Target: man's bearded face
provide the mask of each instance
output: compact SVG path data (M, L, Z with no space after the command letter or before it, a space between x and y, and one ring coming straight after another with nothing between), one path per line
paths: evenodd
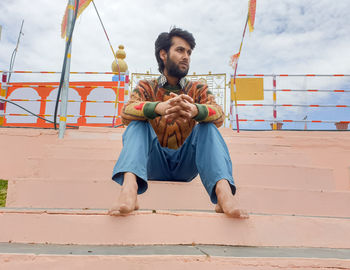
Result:
M167 60L165 64L165 68L167 69L169 75L180 79L184 77L188 74L189 68L188 64L180 63L178 64L174 61L173 61L169 51L167 54L168 55Z
M168 75L180 79L184 77L188 74L190 61L192 50L189 44L183 39L176 36L172 38L172 44L169 50L166 54L164 61L165 69Z

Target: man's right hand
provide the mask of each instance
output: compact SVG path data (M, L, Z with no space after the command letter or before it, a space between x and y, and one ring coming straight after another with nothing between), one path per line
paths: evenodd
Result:
M166 101L160 103L155 107L155 112L165 117L165 118L169 123L176 119L181 118L179 119L186 122L190 119L195 117L198 113L197 106L193 103L193 99L190 96L182 94L183 95L177 95L174 93L170 93L171 98Z

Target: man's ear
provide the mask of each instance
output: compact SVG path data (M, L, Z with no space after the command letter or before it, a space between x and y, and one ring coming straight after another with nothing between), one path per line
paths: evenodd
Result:
M160 55L160 57L164 63L166 62L167 58L167 52L163 49L161 49L159 53Z

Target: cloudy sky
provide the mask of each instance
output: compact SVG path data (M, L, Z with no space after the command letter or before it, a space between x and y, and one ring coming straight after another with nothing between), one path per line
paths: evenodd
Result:
M154 53L154 42L158 34L168 30L175 25L193 33L198 44L193 53L190 73L195 72L199 74L208 72L232 74L232 69L228 66L230 56L238 51L248 8L248 0L184 0L172 1L150 0L94 0L99 11L114 48L121 44L125 45L126 57L130 72L158 71ZM254 32L246 35L237 73L262 74L350 74L350 22L349 18L350 0L257 0L257 12ZM39 70L60 71L62 66L65 43L60 37L60 28L63 15L68 1L36 0L0 0L0 23L2 30L0 45L0 70L7 70L12 52L15 47L22 20L24 20L23 35L19 46L14 70ZM73 40L71 71L110 71L113 56L95 11L91 4L77 20ZM286 83L286 88L299 87L331 89L350 88L349 80L344 79L322 79L317 82L300 79ZM308 102L312 104L316 101L350 103L349 93L334 97L327 95L315 97L284 97L289 101L293 99L296 103ZM35 78L35 80L50 81L58 81L57 77ZM14 76L13 80L29 80L29 77ZM348 119L350 108L340 114Z

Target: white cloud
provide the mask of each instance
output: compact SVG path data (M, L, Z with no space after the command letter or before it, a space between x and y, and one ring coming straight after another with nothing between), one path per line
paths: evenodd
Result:
M209 71L229 74L233 72L228 65L229 57L238 51L247 12L247 1L231 0L188 0L171 1L151 0L147 1L137 0L94 0L97 6L115 51L119 44L123 44L127 55L126 60L131 72L158 71L154 53L154 41L159 33L168 30L173 24L194 33L198 45L193 54L190 72L205 73ZM349 0L324 0L314 1L292 0L258 0L254 33L246 34L239 64L238 73L294 74L313 73L329 74L338 73L350 74L350 23L348 19L350 4ZM33 0L1 0L0 5L1 15L0 23L3 27L0 45L0 70L7 70L11 55L16 43L21 22L24 18L24 35L21 40L15 65L15 70L60 70L63 62L64 40L60 38L60 28L67 1ZM71 71L109 71L113 57L94 9L91 4L77 21L73 41ZM35 75L17 76L12 77L17 80L58 80L56 76L49 76L43 79ZM331 87L333 82L327 81L327 87ZM97 77L109 80L110 76ZM289 100L297 102L298 97ZM72 79L84 79L72 76Z

